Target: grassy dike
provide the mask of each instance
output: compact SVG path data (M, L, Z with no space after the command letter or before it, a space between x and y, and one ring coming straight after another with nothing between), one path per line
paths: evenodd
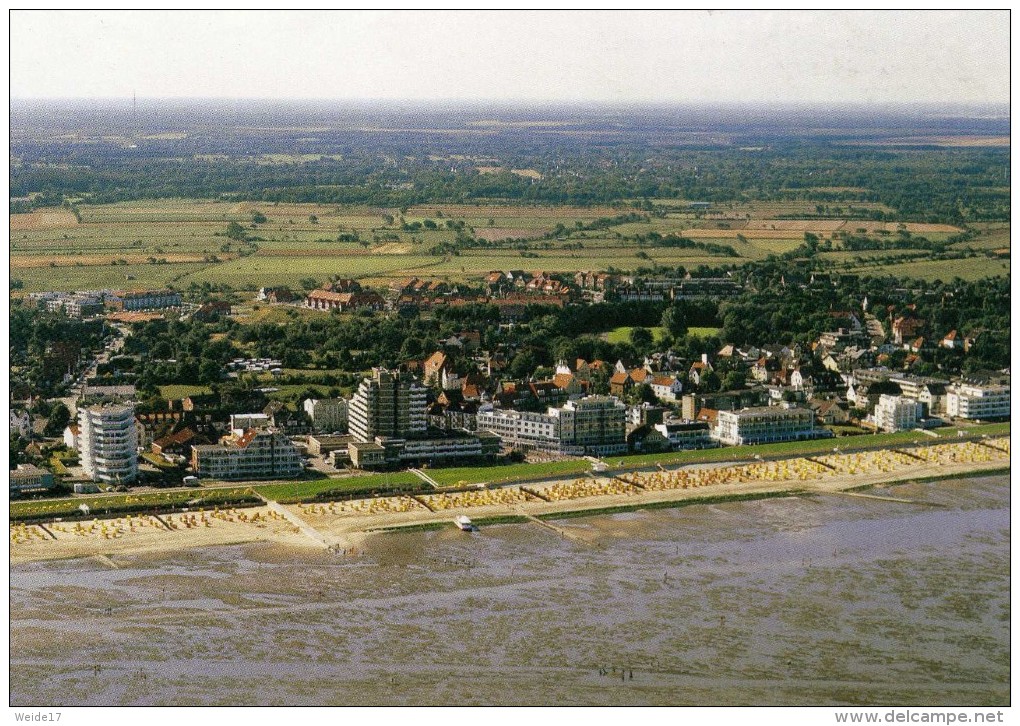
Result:
M10 521L45 521L57 518L91 518L132 513L171 511L185 506L196 509L218 506L257 506L264 498L286 504L321 502L367 497L430 492L431 488L411 472L392 472L346 478L261 484L246 486L190 489L101 496L19 501L10 502ZM659 465L681 466L690 464L779 459L828 453L837 445L842 452L908 447L914 444L953 443L985 436L1009 435L1010 423L998 423L963 428L947 427L936 430L937 438L912 431L822 440L733 447L655 454L607 457L608 475ZM590 461L576 460L428 470L430 476L445 489L483 483L494 485L525 483L558 477L581 476L590 471ZM78 508L86 503L91 511L87 516ZM965 432L964 440L955 435L958 429Z

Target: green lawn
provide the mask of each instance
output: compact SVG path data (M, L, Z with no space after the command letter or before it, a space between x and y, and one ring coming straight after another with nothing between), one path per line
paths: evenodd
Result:
M986 435L990 436L1007 435L1010 433L1010 422L975 425L965 425L941 427L933 430L940 435L948 438L955 437L958 431L964 431L966 435Z
M237 504L258 501L247 487L203 490L195 489L160 492L132 493L98 497L21 501L10 502L10 520L52 519L58 517L81 515L80 504L87 504L90 510L90 516L141 511L149 511L185 505L194 507ZM189 505L194 499L199 501Z
M605 338L608 342L616 344L619 343L630 343L631 331L636 328L629 326L618 327L606 333ZM651 332L656 343L660 342L665 334L665 329L662 327L651 327L647 329Z
M480 483L504 483L563 475L564 476L583 474L591 470L591 463L586 460L568 460L562 461L500 465L484 467L463 467L436 469L430 469L426 473L441 486L449 486L468 485Z
M165 399L172 400L179 400L191 396L211 393L211 388L207 386L180 384L171 384L167 385L159 386L160 396Z
M696 327L698 326L688 328L688 336L704 338L716 336L721 332L722 328L716 327Z
M268 499L284 503L294 503L304 501L313 501L334 494L338 497L359 494L370 494L374 492L390 490L413 491L422 491L431 490L430 486L411 472L393 472L351 477L344 479L333 479L260 485L251 488Z

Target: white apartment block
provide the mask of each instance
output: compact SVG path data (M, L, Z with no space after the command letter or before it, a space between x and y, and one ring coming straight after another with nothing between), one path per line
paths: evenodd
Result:
M135 481L138 473L138 438L133 406L125 405L106 405L84 408L79 411L79 436L81 464L85 472L93 480L120 484Z
M967 419L981 419L1002 418L1010 416L1010 388L1009 384L984 385L961 383L947 388L946 399L946 413L951 417Z
M758 444L811 439L832 436L830 431L816 427L813 412L805 408L755 407L734 411L719 411L715 437L726 444L735 445Z
M427 428L427 389L411 376L378 368L373 371L373 377L364 379L350 401L348 409L348 424L350 433L359 441L371 442L378 436L405 438L425 435Z
M253 428L265 428L271 425L270 415L263 413L249 413L245 414L230 414L230 428L232 431L245 430Z
M909 397L882 394L875 408L873 416L876 427L885 431L892 432L912 429L916 427L919 419L923 416L923 407L921 403Z
M672 450L698 449L718 446L718 442L711 438L709 424L704 422L676 423L660 423L653 426L656 431L669 441Z
M510 410L491 409L478 411L478 431L490 431L500 437L507 447L523 449L536 449L558 453L578 455L588 453L603 455L626 452L626 419L627 407L613 396L590 396L574 401L570 401L560 408L550 407L545 414Z
M488 431L500 437L505 446L522 449L559 450L559 434L558 419L549 413L539 413L499 409L480 410L477 417L478 431Z
M304 470L299 451L286 436L271 428L250 428L246 430L236 429L232 435L223 439L220 444L192 446L192 468L199 477L227 480L255 480L297 476Z
M345 399L336 398L332 399L308 399L303 402L303 409L311 420L313 429L322 432L341 432L347 430L348 420L348 403Z

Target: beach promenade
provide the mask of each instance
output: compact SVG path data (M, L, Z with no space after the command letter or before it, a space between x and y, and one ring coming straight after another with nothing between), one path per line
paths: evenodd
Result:
M488 522L550 519L580 512L617 511L750 497L832 495L912 480L959 476L1003 469L1009 466L1009 437L1001 437L978 441L938 443L914 448L832 454L739 464L702 464L649 472L633 472L510 485L496 488L293 505L270 502L264 506L240 509L218 508L156 516L137 513L116 518L11 525L11 563L148 552L268 540L303 547L329 548L340 556L358 549L368 536L393 528L451 526L454 517L464 513L483 526ZM909 500L883 496L890 506L913 506Z

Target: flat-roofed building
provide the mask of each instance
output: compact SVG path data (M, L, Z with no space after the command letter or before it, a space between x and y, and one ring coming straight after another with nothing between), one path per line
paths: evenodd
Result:
M333 435L318 434L309 436L307 450L309 454L319 456L325 456L337 450L342 450L346 451L349 445L355 438L350 435Z
M10 495L16 495L48 491L56 487L55 477L51 472L30 464L19 464L16 470L10 470Z
M303 409L310 419L314 430L321 432L341 432L347 430L348 420L348 402L341 398L331 398L327 399L306 399L303 403Z
M808 408L755 407L732 411L718 411L716 426L716 437L725 444L734 445L757 444L831 437L833 432L816 426L813 412Z
M180 294L171 290L151 290L147 291L125 291L114 293L110 305L116 310L123 310L128 311L150 309L158 309L178 307L182 306L182 298Z
M892 432L916 428L919 420L923 415L923 407L921 403L910 397L882 394L874 410L873 419L876 427L885 431Z
M374 441L377 436L404 438L424 435L427 427L426 407L427 403L427 389L409 375L377 367L370 378L365 378L351 399L348 409L348 431L360 441Z
M946 388L946 413L952 417L976 420L1006 418L1010 416L1010 387L1008 383L984 384L963 382Z
M626 406L613 396L590 396L574 401L570 401L559 408L550 407L545 414L511 410L487 409L478 413L478 430L491 432L502 439L503 444L511 448L526 450L534 449L557 453L579 455L586 453L601 455L626 451Z
M250 428L245 430L237 429L218 444L192 446L191 467L199 477L227 480L255 480L297 476L304 470L299 451L285 435L271 428Z
M94 481L103 481L113 483L130 483L138 477L138 436L133 406L127 405L98 405L79 409L79 440L82 466L86 474Z
M717 447L720 443L711 437L711 426L706 422L670 422L654 424L654 429L668 441L672 450L698 449Z
M271 417L265 413L248 413L244 414L234 414L230 415L230 430L244 430L254 428L265 428L271 426Z

